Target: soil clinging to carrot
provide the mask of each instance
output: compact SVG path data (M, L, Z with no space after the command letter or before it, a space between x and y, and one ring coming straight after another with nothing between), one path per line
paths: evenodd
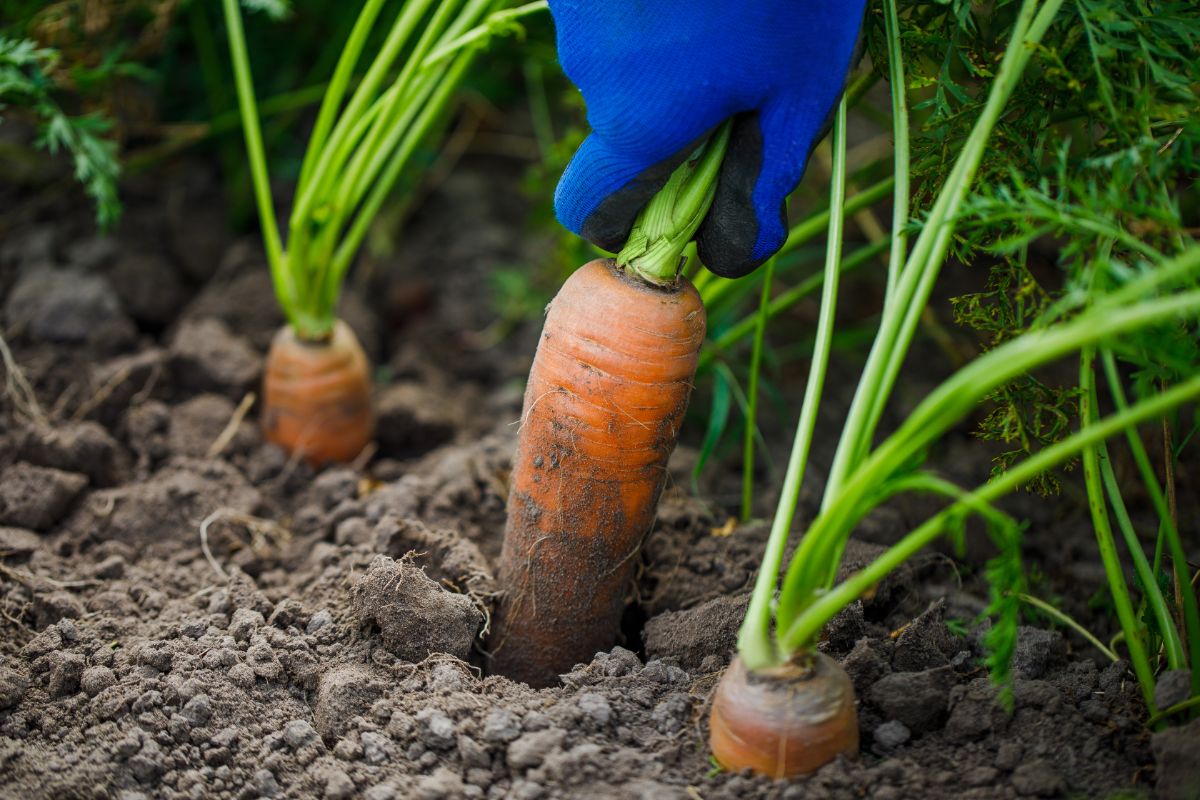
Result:
M642 541L652 525L655 506L666 480L666 470L690 397L698 355L705 333L705 314L698 294L688 281L669 291L625 275L611 260L596 260L576 270L551 303L526 390L512 472L508 519L499 569L500 585L510 587L498 604L494 635L488 641L492 666L497 672L541 687L555 682L557 675L617 641L622 612Z

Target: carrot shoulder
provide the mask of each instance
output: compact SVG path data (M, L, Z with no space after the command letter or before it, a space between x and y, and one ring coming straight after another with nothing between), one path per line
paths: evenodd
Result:
M362 347L349 327L338 320L328 341L310 342L297 337L291 325L285 326L276 334L267 357L264 376L262 426L267 439L316 465L353 460L371 440L374 430L374 419L371 406L371 384L368 361Z
M673 287L656 287L625 273L610 259L592 261L579 269L565 284L550 306L527 386L518 445L512 475L500 575L506 593L499 605L491 647L493 670L534 685L542 685L615 643L639 547L652 525L667 466L687 405L707 319L698 293L685 278Z
M844 668L828 655L817 652L805 658L755 672L748 670L740 657L736 657L723 675L714 695L710 715L710 745L718 764L731 771L747 769L776 778L794 777L812 772L841 755L852 758L858 754L859 734L853 686Z

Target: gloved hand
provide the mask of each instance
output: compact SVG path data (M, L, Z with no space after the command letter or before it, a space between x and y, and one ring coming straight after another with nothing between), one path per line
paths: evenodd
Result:
M700 258L713 272L732 278L750 273L783 245L787 232L783 201L800 181L809 155L842 93L863 17L865 0L548 0L556 27L560 62L567 75L583 93L592 130L562 176L555 195L556 215L565 226L610 252L621 249L637 213L700 142L725 119L737 114L713 204L697 234Z

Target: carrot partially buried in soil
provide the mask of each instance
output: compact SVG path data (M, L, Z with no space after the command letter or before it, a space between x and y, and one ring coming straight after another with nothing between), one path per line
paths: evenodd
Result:
M481 47L461 48L463 37L499 4L496 0L433 4L421 1L386 4L377 0L363 3L329 80L301 162L284 240L277 219L240 7L237 0L221 1L248 162L273 287L288 324L274 339L266 362L262 421L266 438L317 466L357 458L370 441L374 430L368 361L354 334L335 317L342 286L372 222L402 174L414 180L411 157L441 123L455 98L455 91ZM449 56L425 63L435 51ZM369 31L386 31L386 37L366 36ZM392 21L379 18L386 6Z
M624 271L609 259L592 261L573 274L551 304L527 386L519 441L511 480L507 524L499 576L507 592L496 619L497 636L492 643L492 667L503 674L539 686L616 642L623 605L642 539L652 525L669 458L688 403L699 352L705 333L705 312L698 293L687 280L662 288Z
M699 293L679 272L680 256L711 202L714 182L729 135L726 125L707 143L702 156L681 166L640 215L619 258L591 261L570 277L550 306L525 394L518 445L511 478L507 522L499 572L502 589L490 643L492 671L541 687L552 683L557 675L611 647L618 639L620 620L642 540L651 528L688 401L707 321Z
M299 338L291 325L285 326L275 335L267 357L263 389L262 425L267 439L316 465L353 460L373 437L374 421L371 404L371 385L368 360L356 336L344 322L337 321L327 338L312 340Z
M747 669L740 657L735 659L723 675L713 699L710 717L710 745L718 764L731 771L746 769L776 778L794 777L812 772L840 755L852 757L858 753L859 735L853 686L845 670L834 659L814 651L778 666L753 672Z

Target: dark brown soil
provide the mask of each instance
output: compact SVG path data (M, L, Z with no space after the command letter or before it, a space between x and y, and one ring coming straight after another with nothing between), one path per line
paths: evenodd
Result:
M48 418L43 423L11 393L0 404L0 796L16 798L655 798L967 798L1144 796L1185 797L1200 746L1200 725L1151 737L1134 683L1123 664L1105 664L1079 639L1036 626L1021 630L1012 714L1002 709L981 665L980 628L952 633L947 621L973 621L986 602L977 573L987 553L972 540L964 562L928 553L834 620L823 648L844 663L858 691L863 754L790 784L714 771L706 747L706 705L728 660L766 530L762 522L733 527L718 507L684 492L695 451L682 446L632 593L623 644L564 675L560 686L539 690L480 673L479 637L495 604L494 561L498 553L521 388L537 330L525 330L499 347L481 351L473 335L491 322L484 279L489 267L542 257L523 231L514 175L478 164L439 187L391 263L363 264L344 303L344 315L389 378L379 389L380 447L364 465L313 472L262 441L246 394L256 390L262 355L280 319L252 242L235 242L210 213L184 216L182 209L216 207L219 192L188 171L134 190L120 232L106 240L89 233L88 208L46 208L5 218L0 249L0 294L4 331ZM1030 507L1030 559L1045 576L1044 593L1070 595L1077 611L1102 584L1086 524L1070 496ZM868 518L846 561L851 570L904 530L918 510L897 506ZM959 433L936 457L954 477L986 475L988 454ZM852 386L854 364L841 364L835 376Z

